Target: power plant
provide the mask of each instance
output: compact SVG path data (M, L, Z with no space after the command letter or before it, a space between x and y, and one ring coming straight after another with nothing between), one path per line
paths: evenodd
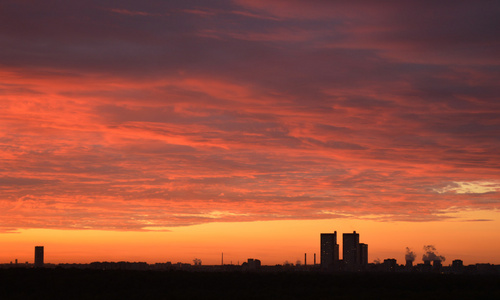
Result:
M359 234L354 231L351 233L343 233L343 249L342 253L343 255L342 260L339 259L339 246L337 242L337 231L333 233L320 233L321 243L321 267L323 270L336 271L360 271L365 269L368 262L368 245L359 242Z
M444 266L445 257L438 254L434 245L423 245L422 263L415 264L416 253L406 246L405 259L405 264L397 265L397 260L393 258L387 258L382 261L378 258L372 263L368 263L368 244L360 242L360 234L355 231L342 234L342 258L340 258L340 249L337 238L338 234L335 230L333 233L320 233L320 263L317 264L316 253L313 253L313 262L308 264L307 253L304 253L303 263L298 259L295 264L286 261L281 265L262 265L259 259L250 258L242 264L224 263L224 253L222 252L220 258L220 265L202 265L201 259L195 258L192 264L179 262L174 264L170 262L150 264L143 262L93 262L89 264L47 264L44 260L44 246L34 246L34 263L18 263L18 259L8 264L0 264L0 268L53 268L57 267L68 268L111 270L172 270L195 271L247 271L258 272L269 271L273 272L284 271L348 272L406 272L476 274L495 274L500 273L500 266L489 264L480 264L465 266L462 260L456 258L450 266Z

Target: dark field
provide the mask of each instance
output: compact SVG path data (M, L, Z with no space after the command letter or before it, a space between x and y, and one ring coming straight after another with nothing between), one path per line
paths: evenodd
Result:
M166 271L108 271L65 269L0 269L0 299L500 299L500 275L454 275L393 273L335 274L309 273L234 273Z

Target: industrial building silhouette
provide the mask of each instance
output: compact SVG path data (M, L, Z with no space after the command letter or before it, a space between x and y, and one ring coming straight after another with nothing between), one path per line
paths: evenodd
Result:
M221 255L220 265L202 265L201 259L193 259L194 264L165 262L150 264L143 262L133 262L123 261L113 262L67 263L53 264L44 262L44 246L34 246L34 263L18 263L18 258L8 264L0 264L0 269L17 268L60 268L65 269L69 268L82 269L111 270L175 270L203 272L251 271L256 272L279 272L284 271L329 272L385 272L459 274L500 274L500 265L485 263L465 266L462 260L458 259L453 260L451 265L444 266L445 257L436 253L434 245L424 245L424 254L422 258L423 263L414 264L416 254L407 246L404 265L399 265L395 258L387 258L382 261L377 258L373 263L368 263L368 245L360 242L360 235L356 231L342 234L342 259L340 259L340 249L337 239L337 230L332 233L320 233L320 261L317 265L315 252L313 258L313 262L308 264L307 253L304 253L304 259L303 263L299 260L294 264L286 261L282 264L270 265L262 265L260 259L250 258L242 264L224 263L224 254Z
M34 263L34 267L36 268L40 268L44 266L44 247L42 246L35 246Z
M359 242L359 234L354 231L351 233L343 233L343 250L342 252L343 256L341 261L339 258L339 246L337 242L337 231L333 233L320 233L321 261L321 268L324 270L338 271L342 270L349 271L359 271L365 269L368 263L368 245Z

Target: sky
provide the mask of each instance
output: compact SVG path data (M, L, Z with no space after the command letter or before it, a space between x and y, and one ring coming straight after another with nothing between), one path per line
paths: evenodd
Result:
M449 261L460 258L466 263L500 263L500 18L500 4L496 1L411 1L231 0L209 1L111 0L59 1L3 0L0 4L0 243L0 264L14 260L33 261L33 246L44 244L47 263L132 260L153 262L202 260L204 264L219 264L222 251L233 264L254 256L266 264L294 262L319 252L320 232L359 232L361 242L369 243L369 260L395 258L402 264L406 246L421 256L425 245L433 245Z

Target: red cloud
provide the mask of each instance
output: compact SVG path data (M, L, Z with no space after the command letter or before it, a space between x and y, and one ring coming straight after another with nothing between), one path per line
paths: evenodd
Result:
M353 218L423 221L445 219L461 209L499 209L499 153L498 54L491 11L471 7L465 1L449 12L440 4L399 4L394 8L382 8L359 2L352 4L291 2L281 11L282 2L240 2L194 7L178 2L162 5L156 1L108 9L105 5L80 7L70 3L55 7L50 20L35 11L46 6L22 9L8 1L2 16L2 32L0 102L0 184L3 230L18 228L100 228L122 230L140 230L212 222L288 219ZM471 28L452 26L463 17ZM216 17L196 15L203 11L216 12ZM422 25L418 12L428 12ZM152 10L164 17L149 15ZM430 12L440 12L442 19Z

